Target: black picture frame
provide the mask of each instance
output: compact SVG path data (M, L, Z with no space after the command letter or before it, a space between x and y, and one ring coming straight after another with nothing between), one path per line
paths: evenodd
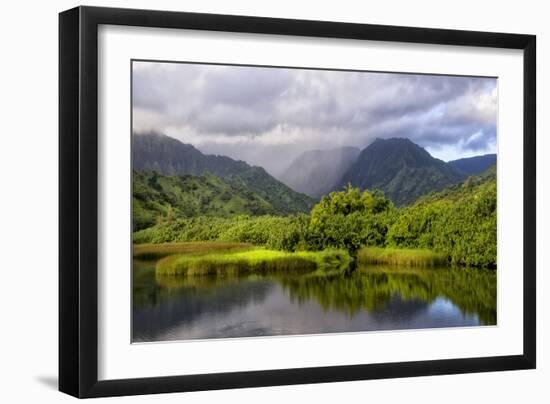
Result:
M536 95L536 36L528 35L403 27L347 23L144 10L78 7L59 14L59 387L61 391L80 398L299 384L494 371L536 368ZM523 85L523 182L523 244L523 354L519 355L473 358L289 369L98 381L98 372L98 72L98 28L100 24L217 31L432 44L518 49L523 51L524 70Z

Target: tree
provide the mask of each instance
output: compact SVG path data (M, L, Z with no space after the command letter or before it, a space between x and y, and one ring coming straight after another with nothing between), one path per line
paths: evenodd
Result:
M339 248L345 248L353 258L361 246L369 244L376 245L384 243L387 227L385 219L389 211L394 209L393 204L383 196L382 192L371 192L367 190L361 192L359 188L354 188L350 184L344 191L334 192L322 198L320 202L312 208L308 243L312 249L322 249L330 247Z

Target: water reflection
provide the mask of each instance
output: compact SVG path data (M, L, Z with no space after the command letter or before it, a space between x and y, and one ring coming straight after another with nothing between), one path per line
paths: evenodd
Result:
M385 267L360 268L348 276L293 275L261 277L164 277L155 275L154 262L134 260L133 297L133 341L153 341L270 335L315 334L320 333L488 325L496 324L496 273L491 271L458 269L424 269Z
M450 269L446 268L426 269L375 266L377 267L361 268L353 274L346 277L304 277L282 278L281 283L289 292L291 298L300 301L315 299L324 308L329 308L346 312L352 315L362 310L376 312L382 310L390 301L393 295L398 294L403 300L430 303L441 297L452 302L466 314L479 315L481 324L496 324L496 275L494 271L471 269Z

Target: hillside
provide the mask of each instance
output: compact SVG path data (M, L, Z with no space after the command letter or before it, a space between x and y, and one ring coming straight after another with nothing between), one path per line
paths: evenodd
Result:
M496 186L497 176L496 165L492 165L480 174L467 177L464 181L448 187L440 191L428 193L418 198L413 205L420 205L431 202L444 200L451 201L456 201L462 199L467 194L472 192L475 188L489 184Z
M362 189L379 189L398 206L410 204L420 196L434 191L438 191L463 180L465 176L452 166L431 156L426 150L407 139L398 138L386 139L377 139L362 151L355 162L344 175L340 183L341 188L349 183L353 186Z
M133 213L134 231L152 226L162 219L186 217L208 216L227 217L240 214L256 215L280 213L267 201L245 187L224 180L209 174L202 176L164 176L155 172L140 173L133 171Z
M338 188L341 179L345 172L349 169L356 159L360 152L360 149L353 147L343 147L329 150L312 150L303 153L292 162L280 179L284 183L296 191L318 198Z
M289 214L301 212L308 212L315 201L308 196L294 191L268 174L263 168L249 165L243 161L237 161L225 156L211 155L205 155L193 146L164 135L151 133L147 134L134 135L132 141L132 151L133 169L139 172L150 172L154 171L164 175L191 175L200 176L208 173L224 179L229 184L246 189L267 202L277 212L281 214Z
M496 267L497 227L496 213L497 209L497 189L496 166L492 166L480 175L468 177L465 181L440 191L428 194L420 198L413 204L404 208L395 222L389 229L386 242L390 245L408 248L425 248L446 253L453 265Z
M490 167L496 164L497 160L497 154L487 154L468 158L464 158L456 160L450 161L448 163L462 173L468 176L480 174L487 170Z

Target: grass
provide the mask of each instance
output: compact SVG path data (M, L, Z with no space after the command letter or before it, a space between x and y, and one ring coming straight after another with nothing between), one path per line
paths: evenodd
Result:
M434 267L447 265L447 258L445 254L439 253L425 249L406 249L386 247L387 248L373 247L365 247L358 251L358 263L368 265L385 265L427 267Z
M133 257L143 259L156 259L175 254L186 254L201 255L223 251L241 251L254 248L251 244L245 243L219 242L184 242L180 243L145 244L133 244Z
M256 248L245 251L219 251L201 255L191 254L182 254L168 256L158 261L156 267L156 275L214 276L232 276L253 274L288 273L307 273L317 271L342 271L347 268L350 258L347 252L339 250L327 250L319 252L288 252Z
M291 252L267 249L246 243L214 242L187 242L183 243L148 244L134 245L133 252L134 258L147 259L158 259L155 269L157 276L221 276L228 277L254 274L307 273L343 273L348 270L351 259L347 251L331 249L320 251L305 251ZM447 264L446 255L429 250L370 247L365 247L358 251L357 261L359 265L382 265L424 267L443 266Z

